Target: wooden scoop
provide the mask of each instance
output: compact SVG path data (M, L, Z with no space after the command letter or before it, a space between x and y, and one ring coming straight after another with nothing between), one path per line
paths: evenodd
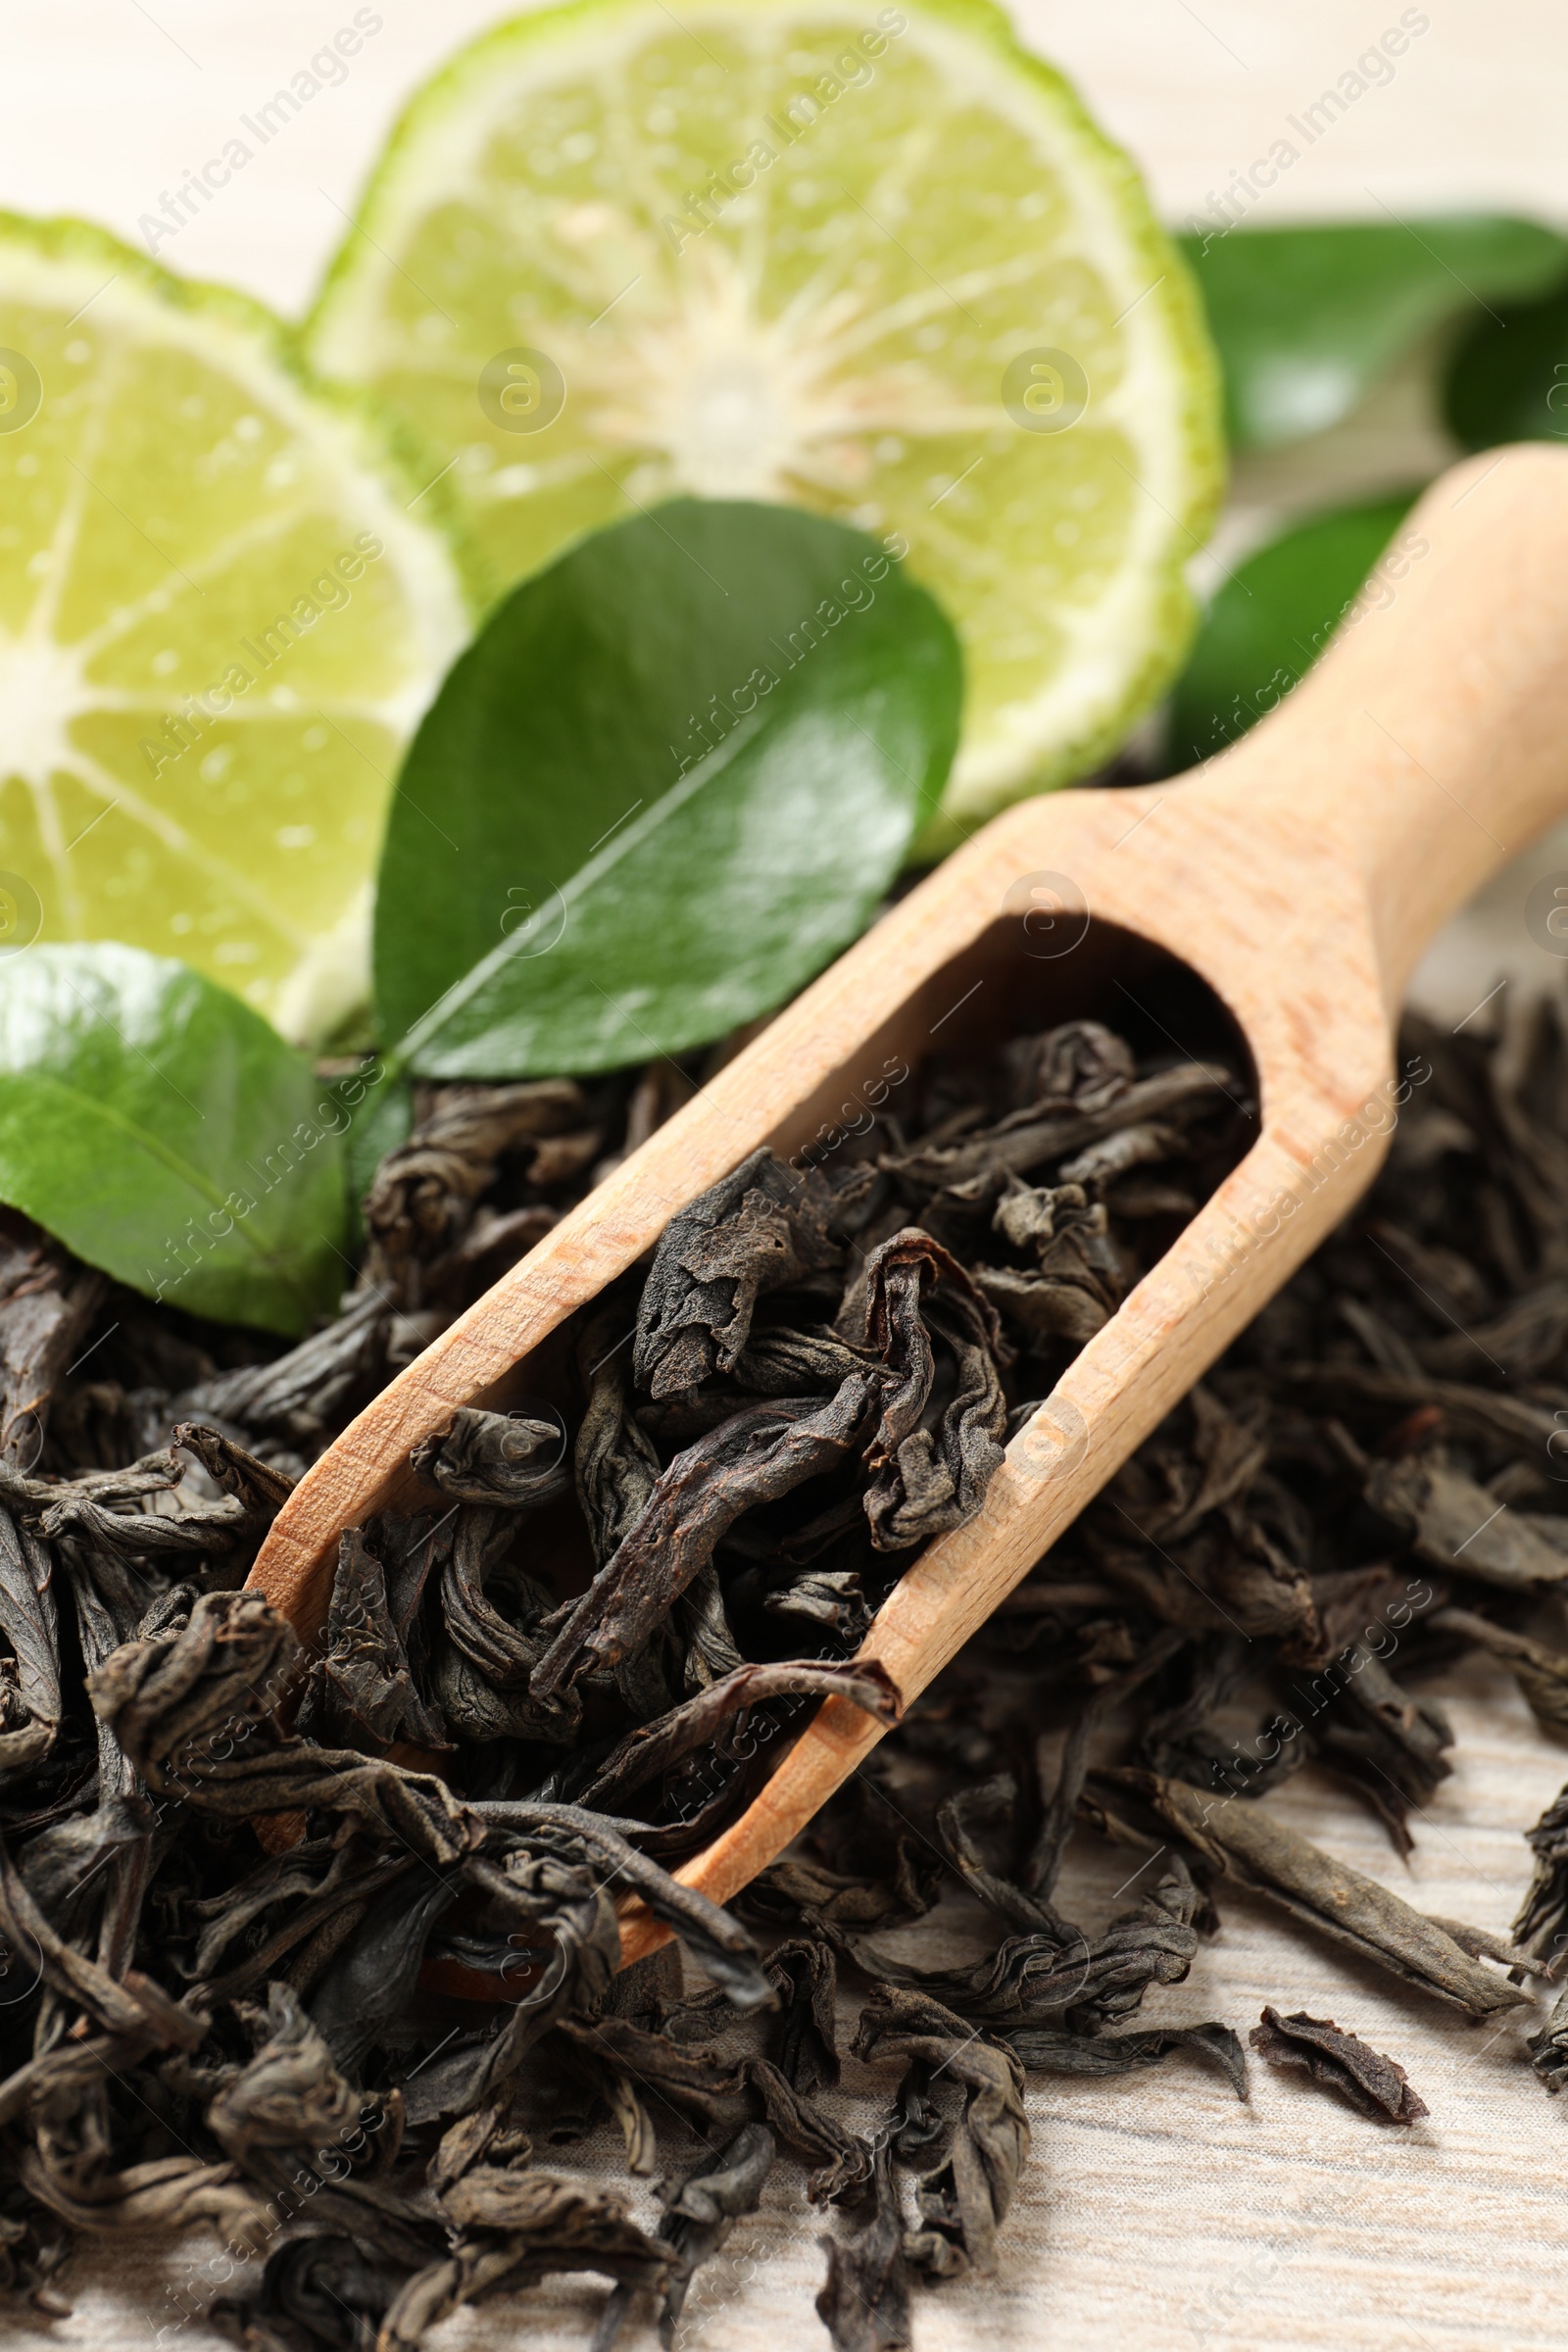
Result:
M409 1450L466 1403L496 1406L551 1386L549 1335L651 1247L674 1213L762 1143L786 1156L882 1101L888 1071L934 1051L987 1053L1008 1035L1132 1000L1185 1051L1172 957L1201 976L1230 1011L1251 1055L1261 1108L1258 1140L1012 1442L980 1517L928 1546L880 1609L859 1654L880 1660L907 1701L923 1689L1353 1202L1374 1175L1414 1074L1395 1074L1392 1032L1410 970L1444 919L1568 804L1568 452L1527 445L1461 465L1428 491L1318 669L1242 742L1188 778L1129 791L1084 791L1031 800L1000 815L888 914L378 1396L311 1469L275 1520L251 1578L309 1641L323 1625L340 1530L412 1494ZM745 1814L678 1875L718 1901L728 1899L782 1850L880 1738L880 1726L842 1698L826 1701ZM634 1903L622 1922L625 1960L649 1951L665 1934Z

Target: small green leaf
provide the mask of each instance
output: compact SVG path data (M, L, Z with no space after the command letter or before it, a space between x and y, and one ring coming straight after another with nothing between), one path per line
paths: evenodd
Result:
M791 508L681 500L592 536L508 596L451 672L410 750L390 820L377 896L374 953L376 1002L394 1060L425 1076L486 1078L595 1071L702 1044L787 999L862 927L940 795L958 733L962 664L952 625L889 552L858 532Z
M1445 410L1451 431L1470 451L1517 440L1568 438L1568 288L1559 288L1543 301L1503 308L1497 316L1479 318L1452 358L1445 388Z
M245 1004L187 966L123 945L33 946L0 960L0 1200L25 1212L85 1259L138 1290L203 1315L294 1335L335 1305L343 1286L345 1206L340 1114L303 1057Z
M1199 278L1225 373L1228 428L1235 446L1268 449L1324 429L1346 416L1405 353L1446 319L1485 314L1486 305L1540 293L1561 279L1568 265L1568 240L1540 224L1503 216L1478 215L1357 223L1220 231L1180 240Z
M1240 735L1276 705L1315 661L1360 592L1412 502L1414 493L1337 510L1299 524L1250 556L1220 588L1203 617L1190 662L1173 694L1167 753L1174 768L1200 760ZM1415 544L1392 549L1370 593L1383 600L1397 593L1397 579L1420 555Z

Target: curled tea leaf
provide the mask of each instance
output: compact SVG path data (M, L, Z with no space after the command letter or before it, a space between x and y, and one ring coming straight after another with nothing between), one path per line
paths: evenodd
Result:
M829 2332L834 2352L907 2352L912 2341L910 2302L913 2277L906 2249L906 2232L889 2150L886 2144L876 2152L871 2216L855 2234L840 2233L826 2240L827 2278L815 2300L815 2310Z
M301 1660L297 1637L258 1592L207 1593L198 1600L185 1627L172 1638L126 1643L89 1676L89 1695L100 1720L109 1726L150 1788L224 1819L301 1812L318 1805L364 1819L437 1862L452 1861L478 1839L477 1827L440 1781L348 1751L334 1751L278 1734L269 1716L297 1679Z
M996 2231L1006 2215L1031 2140L1023 2103L1023 2067L1012 2051L984 2033L973 2033L940 2003L921 1994L887 1987L862 2014L853 2045L857 2057L892 2059L937 2071L963 2087L963 2106L950 2157L921 2182L919 2201L924 2227L911 2237L906 2248L913 2264L945 2278L971 2269L987 2276L994 2268Z
M537 1506L569 1489L570 1469L564 1463L567 1440L559 1422L517 1413L508 1414L459 1407L446 1431L420 1442L410 1454L411 1465L418 1475L460 1501L517 1509Z
M1247 2061L1244 2049L1234 2030L1216 2021L1196 2026L1155 2028L1111 2034L1074 2034L1032 2024L1007 2026L998 2032L1029 2071L1101 2078L1138 2072L1162 2064L1174 2052L1191 2051L1221 2069L1240 2100L1248 2098Z

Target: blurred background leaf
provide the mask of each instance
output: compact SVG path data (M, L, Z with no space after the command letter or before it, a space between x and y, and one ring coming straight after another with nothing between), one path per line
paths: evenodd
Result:
M1250 557L1224 581L1207 609L1191 660L1172 698L1167 743L1170 767L1179 769L1202 760L1240 736L1278 703L1317 658L1349 608L1418 493L1413 489L1396 496L1338 509L1302 521Z
M1520 439L1568 439L1568 287L1559 287L1541 302L1504 306L1497 316L1479 318L1450 360L1443 404L1449 428L1466 448L1476 450Z
M1542 294L1568 273L1568 240L1539 223L1503 216L1472 216L1237 230L1180 241L1197 274L1224 368L1228 431L1237 449L1273 449L1342 421L1407 352L1446 320L1497 313L1502 303Z

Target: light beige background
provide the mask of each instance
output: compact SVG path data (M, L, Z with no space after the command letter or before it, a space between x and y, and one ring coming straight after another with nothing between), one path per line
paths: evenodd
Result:
M916 2309L920 2352L1557 2352L1568 2338L1561 2278L1568 2249L1568 2110L1543 2093L1521 2059L1521 2025L1475 2027L1283 1932L1262 1906L1232 1896L1224 1934L1183 1984L1150 2000L1152 2020L1227 2019L1245 2033L1265 2000L1335 2016L1400 2059L1433 2112L1412 2133L1382 2132L1299 2082L1256 2069L1250 2107L1190 2064L1112 2085L1038 2081L1029 2097L1037 2149L1007 2232L1001 2276L927 2294ZM90 216L136 241L139 217L354 16L346 1L0 0L0 206ZM1402 13L1393 0L1024 0L1018 22L1142 161L1166 219L1180 226ZM1560 0L1435 0L1392 85L1372 91L1286 174L1258 220L1504 205L1568 223L1568 29ZM159 258L186 272L225 277L290 312L303 307L397 106L434 63L502 13L480 0L379 0L381 23L341 86L321 94ZM1521 1835L1568 1773L1568 1756L1540 1737L1506 1676L1480 1664L1446 1686L1459 1738L1455 1771L1422 1818L1407 1873L1358 1806L1311 1774L1269 1800L1284 1815L1428 1910L1504 1928L1529 1875ZM688 2306L704 2352L768 2352L826 2343L812 2311L822 2225L780 2183ZM1374 488L1442 454L1442 441L1412 377L1337 435L1244 474L1220 549L1230 559L1280 514L1341 485ZM199 2324L175 2325L207 2247L195 2239L175 2253L152 2244L103 2249L74 2267L76 2317L46 2329L0 2319L19 2351L162 2343L206 2352L220 2340ZM1525 871L1515 870L1452 933L1421 978L1425 999L1457 1021L1503 968L1558 976L1522 934ZM571 2287L460 2316L438 2333L442 2352L585 2345L597 2290ZM1092 1848L1072 1862L1102 1918L1120 1870ZM1527 869L1568 860L1563 840Z
M218 152L238 122L353 17L357 0L5 0L0 12L0 203L22 210L85 213L135 240L138 218L182 172ZM1310 103L1402 14L1403 0L1020 0L1015 20L1040 51L1075 77L1102 120L1139 158L1166 219L1179 223L1283 132L1286 116ZM1369 92L1287 172L1267 205L1278 218L1502 204L1568 220L1568 34L1558 0L1426 0L1430 28L1413 41L1390 86ZM352 62L347 81L319 95L162 254L185 271L225 276L287 311L303 306L342 228L333 204L350 206L401 101L453 47L510 13L480 0L375 0L383 25Z

